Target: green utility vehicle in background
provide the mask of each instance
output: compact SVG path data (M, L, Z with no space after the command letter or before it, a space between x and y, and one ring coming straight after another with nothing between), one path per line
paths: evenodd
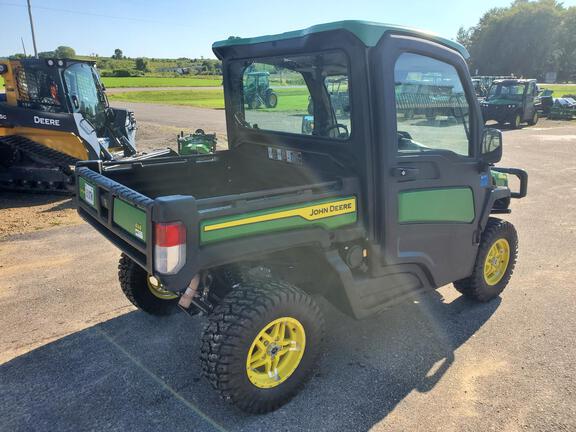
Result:
M177 136L178 154L182 156L200 154L209 154L216 151L217 139L216 134L206 134L202 129L198 129L192 134L186 135L182 132Z
M508 123L512 128L517 129L525 122L529 125L535 125L539 120L537 105L538 86L535 79L505 79L503 80L495 80L490 87L487 97L481 102L482 112L485 121L495 120L501 125Z
M267 108L276 108L278 101L278 95L270 88L269 81L269 72L249 72L245 74L245 93L244 91L245 102L250 109L257 109L263 106Z
M215 42L212 50L223 61L225 102L229 149L212 154L159 158L134 163L90 161L77 164L78 214L122 251L119 270L121 288L132 303L149 314L166 315L178 306L190 315L201 313L209 317L202 338L200 359L204 375L223 398L248 412L261 413L276 409L296 394L310 375L320 355L325 323L314 297L323 296L341 310L358 319L372 316L418 291L431 290L452 282L464 296L484 303L498 296L509 282L516 260L518 243L514 225L493 215L510 213L510 198L522 198L527 192L527 175L523 170L493 167L502 156L502 133L485 127L465 60L468 55L464 47L452 41L408 28L346 20L273 36ZM246 110L247 76L255 68L301 75L307 93L295 101L292 111ZM398 113L406 83L418 84L428 101L427 76L433 76L443 85L443 122L427 122L425 109L408 119ZM346 118L338 118L326 85L326 77L347 76L349 105ZM314 115L304 132L302 124L308 113L308 95L314 102ZM520 178L520 190L513 193L508 186L508 174Z

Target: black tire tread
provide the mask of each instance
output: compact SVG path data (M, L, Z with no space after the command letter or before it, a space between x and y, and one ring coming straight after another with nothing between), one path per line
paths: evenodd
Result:
M146 283L147 273L130 258L126 255L122 254L119 262L118 271L118 276L121 288L124 294L131 303L139 309L152 315L156 315L160 316L169 315L174 312L177 300L163 300L156 297L150 292Z
M278 398L262 401L247 397L241 380L230 367L235 358L243 359L246 347L239 343L252 322L265 314L268 310L276 308L283 304L302 304L311 312L312 318L319 328L320 340L323 338L324 320L320 309L312 297L287 282L275 280L251 280L235 287L213 311L203 332L200 358L203 374L221 397L244 411L257 414L273 411L288 401L298 392L310 375L311 369L295 388ZM318 348L310 364L315 365L320 350Z
M476 301L483 302L487 302L498 296L502 292L509 282L514 270L517 258L518 244L517 234L513 225L506 221L496 218L490 217L482 236L473 272L470 277L456 281L452 285L462 294ZM504 235L509 235L510 251L510 260L505 274L499 283L489 288L484 280L483 267L486 254L496 239Z

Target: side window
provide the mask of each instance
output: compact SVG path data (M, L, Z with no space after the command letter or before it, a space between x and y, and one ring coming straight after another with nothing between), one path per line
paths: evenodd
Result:
M308 108L311 98L302 74L284 67L265 63L254 63L245 70L243 78L243 93L245 109L245 120L259 129L293 133L302 133L302 117L308 114Z
M395 92L398 141L398 154L407 154L438 150L449 150L459 155L470 156L470 147L469 108L462 83L456 69L451 65L429 57L411 53L404 53L399 56L395 66Z
M256 61L244 65L242 71L242 110L235 115L238 119L238 125L245 128L258 129L264 132L278 132L308 135L339 140L347 140L351 132L351 110L349 92L348 60L345 54L339 51L329 51L320 53L260 58Z

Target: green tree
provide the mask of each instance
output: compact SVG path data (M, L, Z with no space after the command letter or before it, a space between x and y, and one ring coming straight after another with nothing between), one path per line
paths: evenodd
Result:
M124 58L124 57L123 53L121 49L118 48L114 50L114 53L112 57L113 59L117 59L119 60Z
M471 55L470 64L471 70L487 75L506 75L510 74L533 78L542 78L547 71L557 70L559 66L558 42L560 29L559 24L562 20L565 10L561 4L554 0L539 0L535 1L521 0L516 0L508 8L494 8L485 13L480 19L477 25L467 30L461 29L458 33L458 38L468 49Z
M147 59L143 58L136 58L135 63L135 67L136 69L141 71L146 72L148 71L148 63Z
M54 52L54 56L57 58L73 58L77 55L74 49L70 47L66 46L58 46Z

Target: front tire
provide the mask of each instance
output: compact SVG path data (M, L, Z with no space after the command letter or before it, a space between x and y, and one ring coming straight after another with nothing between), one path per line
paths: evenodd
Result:
M179 296L161 288L156 279L149 276L147 272L126 255L122 253L119 265L119 270L118 274L121 288L125 295L131 303L139 309L149 314L153 315L162 316L171 314L176 308Z
M323 335L324 321L319 308L311 297L296 287L286 282L268 280L246 282L235 287L216 308L210 316L202 338L201 361L203 374L222 397L244 411L252 413L263 413L275 410L290 400L300 389L311 374L320 352Z
M473 272L470 277L454 282L455 288L465 296L480 302L487 302L498 296L508 284L516 264L518 243L516 230L511 223L497 218L490 218L482 235Z
M513 118L511 125L513 129L519 129L521 125L521 117L519 113L517 113Z
M277 94L271 91L271 92L268 93L266 97L266 106L269 108L276 108L278 102L278 98Z

